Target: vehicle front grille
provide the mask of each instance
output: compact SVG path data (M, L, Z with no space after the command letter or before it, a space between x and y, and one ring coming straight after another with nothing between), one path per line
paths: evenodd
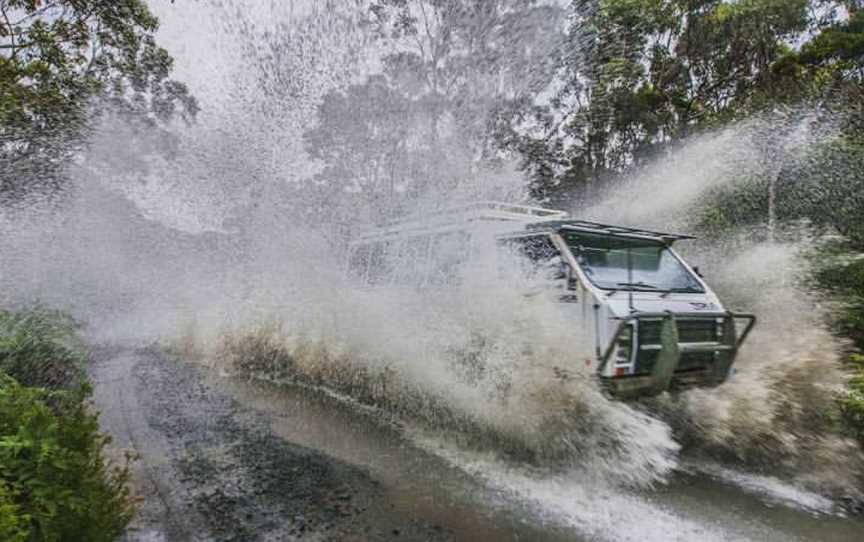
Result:
M658 350L648 350L646 351L639 351L637 357L635 373L637 375L646 375L651 373L661 352Z
M674 373L681 373L695 371L700 371L711 368L715 360L715 356L713 352L687 352L682 354L678 366ZM660 353L660 350L643 350L638 353L635 375L647 375L651 373L656 363Z
M676 321L678 329L679 342L684 343L713 342L718 341L717 332L717 325L715 320L682 320ZM647 320L639 322L638 340L640 345L657 345L661 344L661 336L662 320Z
M639 321L637 343L640 347L638 351L635 374L644 375L651 373L660 353L659 348L653 349L641 349L642 346L660 347L661 343L662 320L647 320ZM683 319L676 321L678 328L678 338L680 343L701 343L718 341L717 330L717 324L714 319L696 320L687 320ZM683 352L675 373L682 373L703 370L711 367L715 361L715 356L713 352Z
M702 370L710 367L714 363L715 357L714 352L691 352L682 354L677 368L675 372L677 373L698 370Z
M713 342L717 341L717 324L715 320L681 320L677 322L679 338L679 342L689 343L702 342Z

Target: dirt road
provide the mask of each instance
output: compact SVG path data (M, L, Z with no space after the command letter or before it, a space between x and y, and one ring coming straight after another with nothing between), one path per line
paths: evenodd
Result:
M102 428L113 436L115 450L135 452L139 457L133 468L136 491L142 501L139 515L125 539L131 541L169 541L200 540L236 541L275 540L454 540L456 536L445 528L389 508L379 481L363 469L289 442L272 433L265 415L237 404L229 395L211 384L196 366L171 360L154 349L132 351L103 349L94 352L91 372L95 385L95 404L101 412Z
M129 541L398 541L530 541L569 542L599 539L658 540L860 540L861 518L817 512L806 503L819 497L770 487L762 489L738 485L710 476L680 472L655 490L625 492L552 477L526 478L517 469L512 480L507 470L494 471L511 483L488 484L415 445L403 432L359 411L356 405L298 388L275 387L245 380L224 378L199 365L170 358L156 349L102 349L93 351L91 370L103 429L113 435L115 454L129 449L140 456L133 468L135 490L141 499L140 514L125 538Z

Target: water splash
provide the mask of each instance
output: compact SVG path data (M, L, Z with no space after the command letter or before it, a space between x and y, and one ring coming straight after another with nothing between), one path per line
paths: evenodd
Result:
M606 475L620 483L642 485L660 481L674 467L677 448L667 426L619 402L610 401L600 391L583 359L590 359L589 342L574 332L573 321L562 314L558 305L543 296L523 297L513 285L475 286L471 287L407 292L401 288L369 290L348 289L313 302L317 315L282 315L282 324L267 335L229 334L221 352L229 364L255 374L330 386L364 402L411 419L420 419L442 430L456 431L482 449L496 449L508 457L551 469L577 467Z
M864 457L857 443L844 435L836 420L836 399L842 391L846 378L841 366L842 342L832 335L826 323L828 309L805 286L807 267L802 255L803 247L798 244L744 244L737 245L733 259L725 256L723 264L715 259L720 291L730 289L738 305L761 316L759 326L740 353L734 377L725 385L713 390L694 390L672 401L666 408L680 428L680 436L695 449L711 455L742 462L750 467L780 475L814 489L838 495L855 494L859 489Z
M758 462L779 449L788 472L812 486L826 486L860 472L858 448L825 428L819 414L830 409L831 392L844 380L837 366L838 345L822 322L821 311L794 278L801 269L796 245L739 243L734 236L724 246L695 246L687 256L708 271L709 281L738 308L758 312L761 322L742 355L736 377L717 390L690 392L644 411L603 397L584 364L587 343L549 299L521 297L514 286L489 287L482 275L453 292L360 291L343 280L341 234L375 220L376 206L363 206L350 191L305 191L323 165L311 159L302 134L317 123L316 110L329 92L340 92L380 70L378 44L365 34L350 3L276 2L250 4L224 1L207 8L177 5L189 18L166 14L162 38L178 52L180 77L188 81L205 108L198 126L176 128L170 151L108 119L94 139L91 152L72 173L74 185L64 200L0 213L0 294L5 305L39 301L68 310L88 324L93 340L133 343L160 340L222 355L242 364L257 356L254 369L341 389L398 413L452 429L496 435L497 441L465 445L499 453L495 460L529 458L540 470L509 480L515 488L552 480L561 487L549 504L586 482L573 469L632 486L660 482L675 466L681 442L733 461ZM688 226L694 205L710 191L743 177L765 173L763 161L753 142L773 127L772 120L757 119L689 141L577 215L616 222L675 229ZM418 193L404 192L403 210L428 210L484 196L520 199L527 187L512 165L486 169L454 150L446 181ZM790 148L804 148L823 134L804 118L790 137ZM803 476L801 465L818 465Z

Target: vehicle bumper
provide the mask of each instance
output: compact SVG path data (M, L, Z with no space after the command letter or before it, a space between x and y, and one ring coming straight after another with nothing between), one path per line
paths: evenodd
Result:
M650 370L638 374L600 377L602 381L611 394L621 398L631 398L654 395L667 391L695 387L712 387L721 384L728 378L739 348L755 325L756 320L754 315L727 312L723 313L682 314L670 313L637 313L621 318L620 325L607 351L602 358L599 371L601 375L609 362L619 337L628 325L643 322L659 323L659 337L649 346L643 346L641 339L635 348L650 350L651 359ZM716 339L706 343L695 343L687 342L685 321L709 321L718 322L724 332ZM679 332L679 328L685 331L684 338ZM636 355L646 355L640 349ZM744 324L739 330L739 323Z

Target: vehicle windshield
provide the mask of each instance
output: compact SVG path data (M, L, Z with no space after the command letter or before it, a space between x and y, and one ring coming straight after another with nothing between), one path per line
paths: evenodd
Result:
M598 287L609 290L626 290L694 293L705 293L699 282L666 245L656 241L598 235L579 232L562 234L588 278Z

